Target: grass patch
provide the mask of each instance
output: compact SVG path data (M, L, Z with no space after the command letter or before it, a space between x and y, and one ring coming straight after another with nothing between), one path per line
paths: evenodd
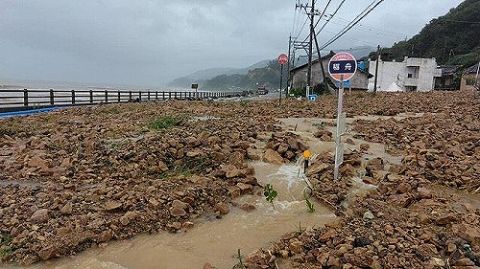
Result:
M10 247L6 245L10 244L12 241L12 239L10 235L6 234L0 234L0 258L2 258L10 255L13 253L13 249Z
M10 247L0 247L0 258L3 258L8 256L12 254L13 253L13 249Z
M157 118L153 120L148 124L148 128L152 130L163 130L178 126L185 122L185 117L164 116L164 117Z

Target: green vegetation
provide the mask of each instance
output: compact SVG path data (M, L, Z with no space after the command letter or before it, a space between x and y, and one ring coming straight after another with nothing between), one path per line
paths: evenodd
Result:
M13 249L7 245L11 243L12 239L10 235L4 234L0 234L0 258L5 257L9 255L13 252Z
M178 126L185 122L185 118L184 117L164 116L163 117L157 118L153 120L148 124L148 128L152 130L163 130Z
M274 199L278 196L278 192L275 190L271 184L267 184L264 188L264 196L265 196L267 201L271 203L273 203Z
M315 208L313 203L308 199L305 200L307 208L309 213L313 213L315 212Z
M414 57L436 57L438 64L448 64L461 65L465 67L471 66L479 61L480 53L480 39L476 37L480 36L480 24L478 24L480 16L480 0L466 0L456 8L452 9L444 16L432 20L428 25L423 28L421 32L409 40L396 43L393 47L384 49L381 57L385 60L393 60L402 61L405 56ZM374 53L370 57L375 58ZM476 23L467 23L469 22L478 22Z
M238 248L237 255L238 263L235 265L234 265L232 269L246 269L245 265L243 263L241 254L241 250L239 249Z

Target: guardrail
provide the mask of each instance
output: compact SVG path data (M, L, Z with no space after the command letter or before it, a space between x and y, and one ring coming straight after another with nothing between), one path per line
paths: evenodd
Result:
M243 92L194 92L188 91L184 92L172 91L160 91L140 90L138 91L130 90L56 90L52 89L48 90L33 90L25 89L21 90L15 89L0 90L0 112L5 112L26 110L36 108L60 106L71 106L134 102L138 102L160 100L193 100L215 98L228 98L243 95Z

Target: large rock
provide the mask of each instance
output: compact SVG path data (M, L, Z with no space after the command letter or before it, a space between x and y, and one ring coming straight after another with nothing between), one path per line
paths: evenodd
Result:
M283 164L284 162L284 161L281 155L277 152L271 149L267 149L264 155L264 161L274 164Z
M49 213L48 209L40 209L36 211L35 211L31 217L31 220L36 223L43 223L48 221L49 217Z
M178 200L174 200L170 209L170 214L175 217L182 217L187 215L187 212L188 204Z
M330 167L328 164L320 162L316 162L307 169L307 176L309 176L325 172Z
M137 212L133 211L128 211L130 212L126 212L120 219L121 224L126 226L126 225L130 224L130 222L137 218L138 214Z

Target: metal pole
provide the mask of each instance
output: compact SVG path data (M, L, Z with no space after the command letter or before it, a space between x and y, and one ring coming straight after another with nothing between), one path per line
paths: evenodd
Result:
M93 104L93 90L90 90L89 93L90 100L90 104Z
M292 38L290 34L289 41L288 57L287 76L287 85L285 94L285 98L288 98L289 88L291 76L290 71L291 73L291 64L290 60L291 54L291 48Z
M281 105L282 98L282 94L283 78L283 70L284 66L285 65L281 64L280 73L280 81L279 96L279 105Z
M108 101L108 92L109 91L105 90L105 102L107 105Z
M118 103L121 103L121 93L119 89L117 93L118 95Z
M475 85L478 90L480 85L479 82L480 66L480 63L479 61L477 68L476 76L475 81Z
M76 100L75 95L75 90L71 90L72 97L71 95L72 101L72 105L75 105L75 98Z
M377 90L378 76L378 72L380 57L380 45L378 45L377 49L377 53L376 66L375 70L374 87L373 91L375 94Z
M24 89L24 106L27 107L28 107L29 103L28 96L28 89Z
M53 89L50 89L50 105L52 105L53 107L54 103L54 93Z
M341 141L342 134L341 125L341 121L343 110L343 97L344 89L343 74L341 77L340 87L338 95L337 119L336 145L335 161L334 174L334 180L337 181L339 177L339 170L342 160L340 160L339 156L343 154L343 148L341 147L342 139Z

